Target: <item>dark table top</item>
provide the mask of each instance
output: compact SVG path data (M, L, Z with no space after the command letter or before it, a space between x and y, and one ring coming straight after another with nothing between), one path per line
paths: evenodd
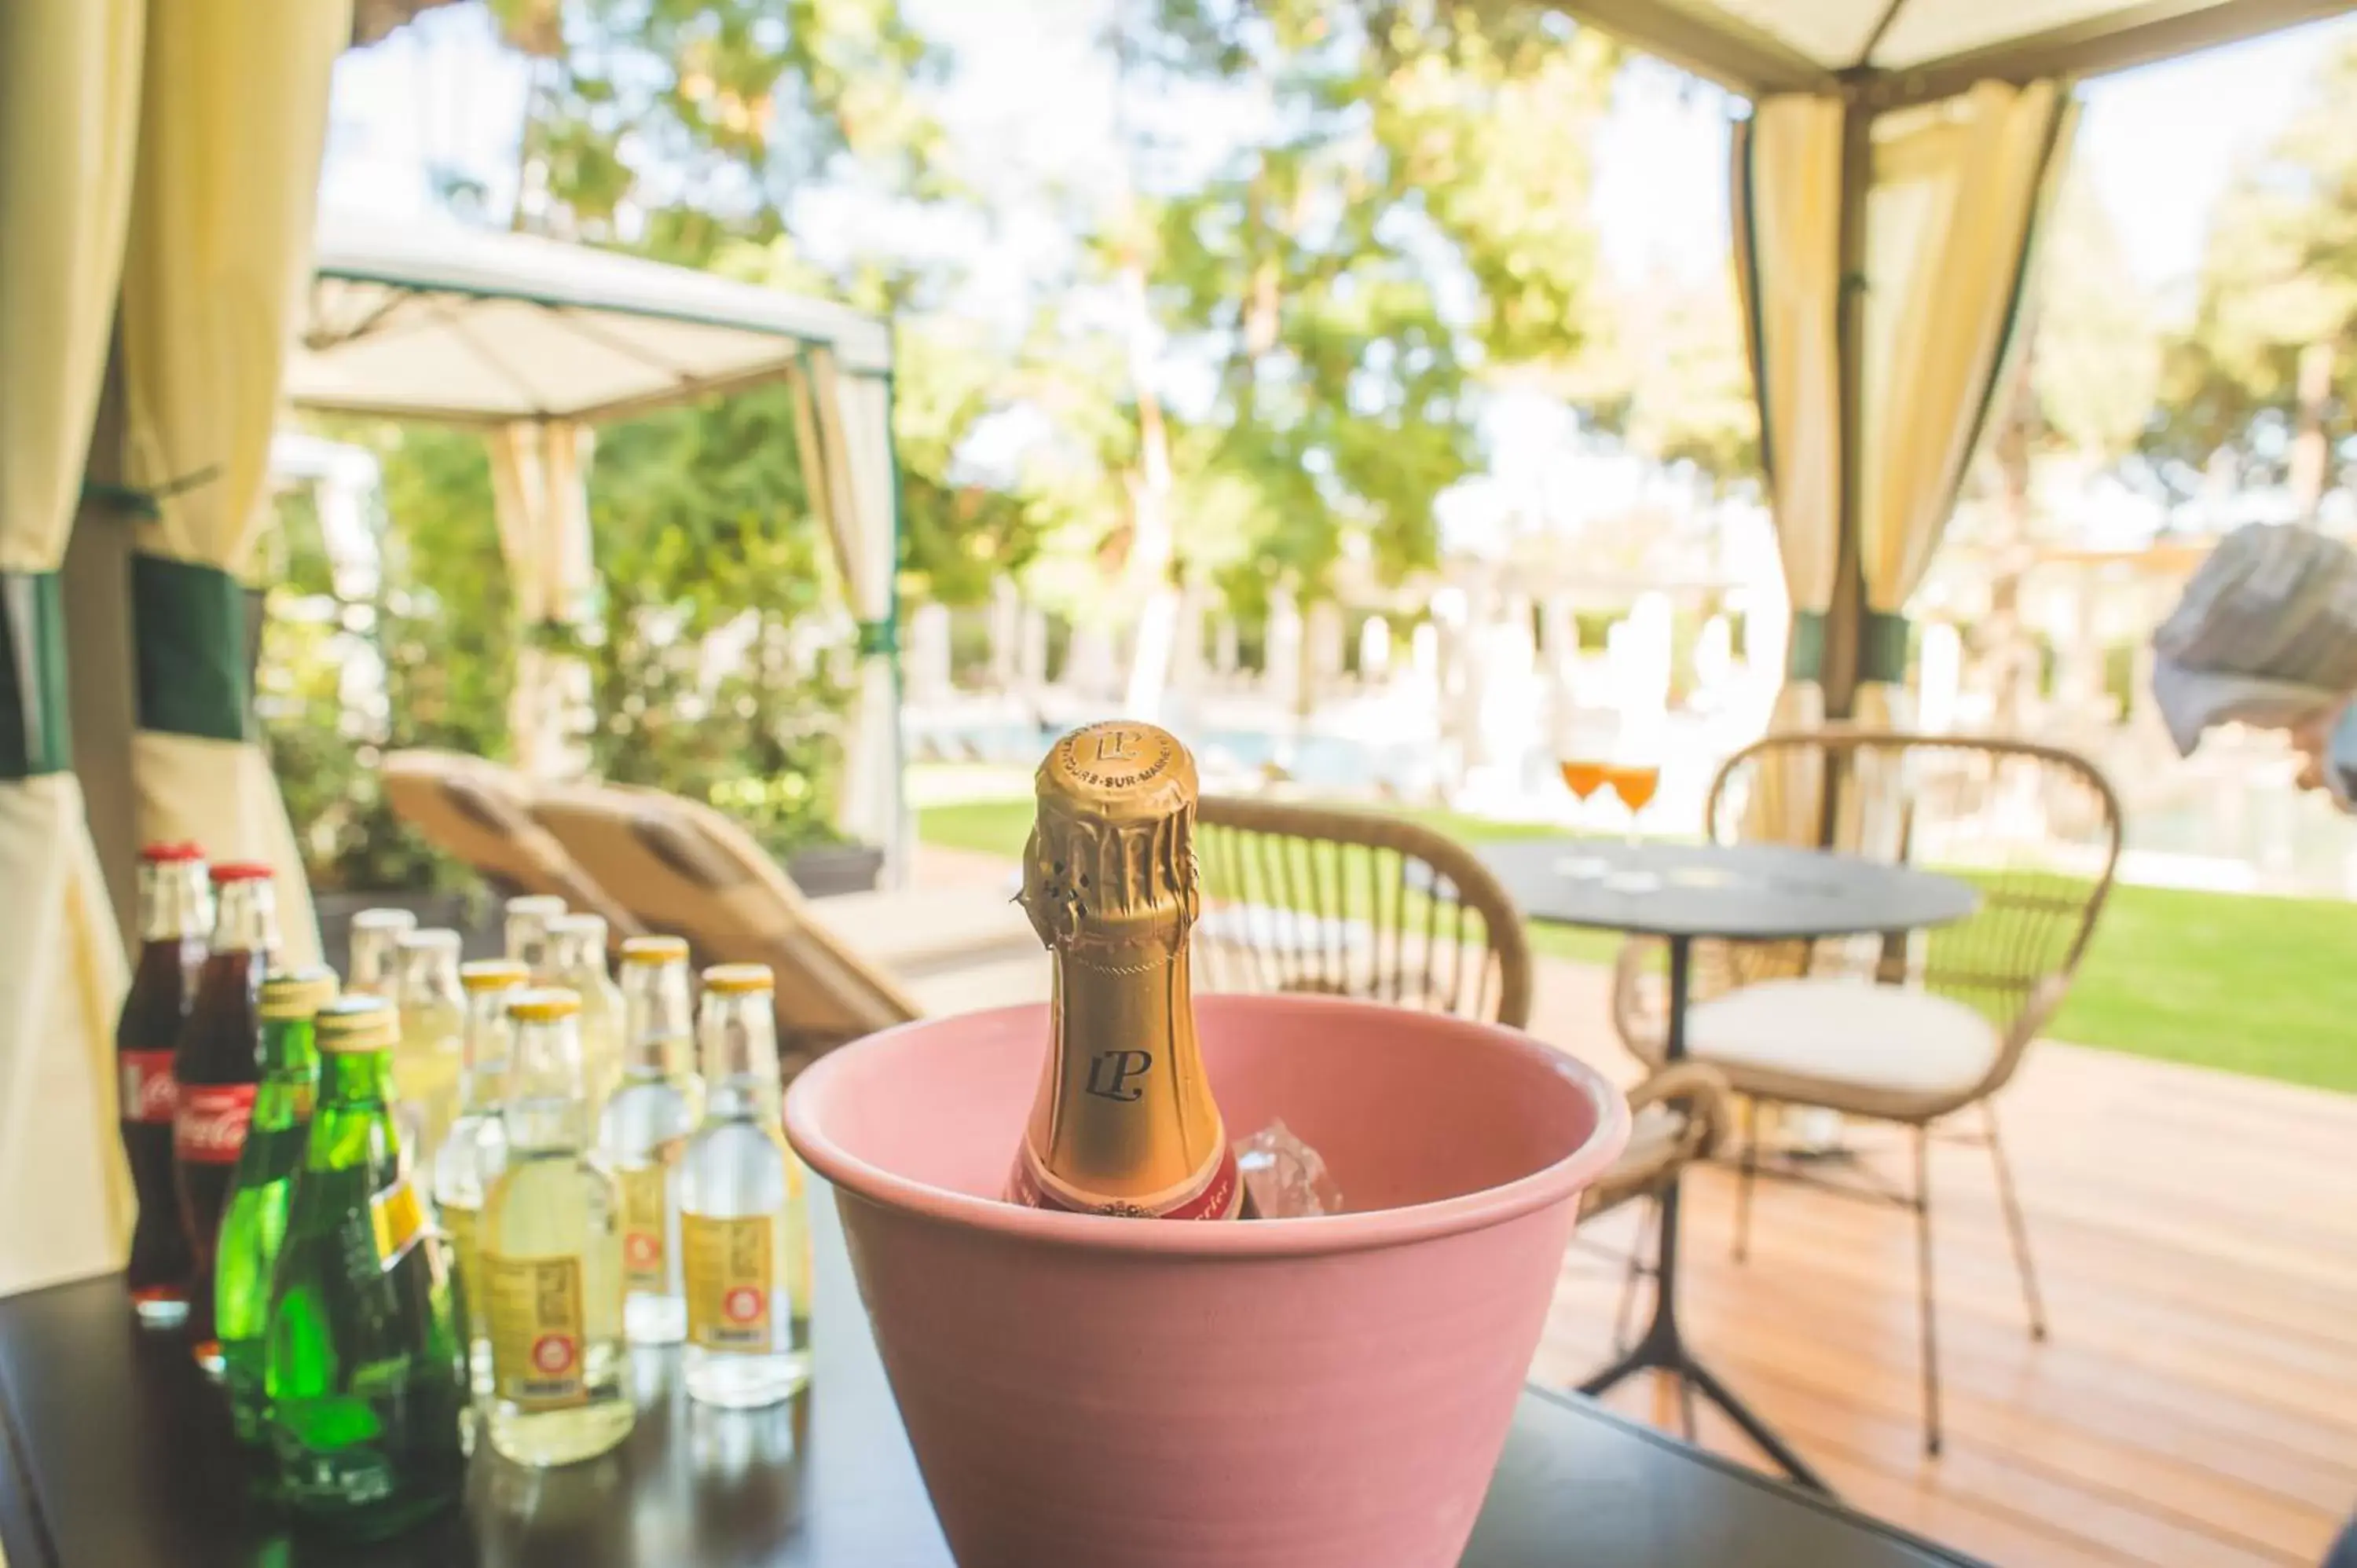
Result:
M1946 924L1972 913L1979 895L1959 878L1837 853L1768 844L1629 843L1592 839L1536 838L1500 841L1480 845L1478 854L1530 919L1648 935L1744 940L1775 940L1895 933ZM1616 886L1616 879L1631 873L1652 877L1656 885L1637 892Z
M583 1466L539 1473L479 1455L465 1511L376 1549L292 1539L243 1497L238 1460L216 1396L176 1342L145 1339L133 1325L117 1279L106 1278L0 1300L0 1550L14 1568L952 1568L855 1296L824 1189L813 1207L821 1256L813 1391L770 1412L735 1412L692 1405L678 1388L672 1352L633 1353L641 1418L623 1448ZM1480 1568L1970 1568L1969 1561L1690 1449L1571 1395L1526 1392L1464 1563Z

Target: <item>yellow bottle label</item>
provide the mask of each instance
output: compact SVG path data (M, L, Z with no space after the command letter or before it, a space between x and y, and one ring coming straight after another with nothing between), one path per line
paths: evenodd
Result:
M707 1350L766 1352L772 1348L773 1218L767 1216L719 1219L683 1214L681 1223L689 1342Z
M371 1217L380 1267L389 1272L425 1231L424 1208L414 1186L404 1177L370 1197Z
M484 1323L488 1305L483 1294L477 1245L478 1209L445 1204L439 1208L439 1224L449 1240L460 1287L460 1295L464 1310L474 1324Z
M616 1174L619 1190L625 1290L662 1293L668 1288L666 1219L669 1167L662 1163L619 1170Z
M515 1259L483 1253L479 1262L486 1293L495 1387L499 1397L527 1412L557 1409L586 1402L584 1306L580 1260L575 1257Z

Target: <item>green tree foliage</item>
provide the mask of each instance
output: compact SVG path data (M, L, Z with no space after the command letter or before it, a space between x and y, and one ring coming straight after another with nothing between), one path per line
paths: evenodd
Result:
M489 465L479 438L467 432L339 422L331 434L376 450L383 468L386 510L404 523L382 538L378 593L364 604L337 601L311 496L298 488L280 497L274 538L284 561L265 627L256 692L271 757L313 878L320 886L370 889L458 885L462 879L392 814L376 780L385 751L422 746L499 758L507 751L506 716L515 637L490 510ZM346 665L368 650L382 660L383 707L357 710L346 701Z
M2310 483L2322 488L2324 446L2352 434L2351 378L2357 375L2357 43L2345 43L2322 62L2300 108L2266 154L2240 170L2220 204L2210 235L2193 322L2169 345L2162 395L2168 414L2153 434L2158 453L2202 467L2222 449L2283 462L2286 432L2309 435L2316 461Z
M1587 339L1594 261L1587 211L1587 131L1605 110L1615 54L1600 36L1539 11L1495 14L1428 0L1348 4L1334 0L1124 0L1107 40L1121 64L1125 102L1148 105L1125 128L1129 180L1106 210L1082 220L1095 237L1074 285L1113 297L1117 325L1051 317L1030 347L1024 392L1056 432L1027 479L1029 508L1057 537L1048 583L1093 584L1116 616L1170 576L1217 583L1247 615L1276 587L1318 596L1347 559L1390 581L1435 560L1434 499L1480 464L1477 421L1486 384L1568 361ZM1153 537L1154 512L1184 521L1166 545Z
M1612 289L1598 310L1598 324L1590 349L1553 378L1556 389L1581 407L1591 424L1619 435L1632 449L1661 463L1691 463L1721 487L1758 474L1758 418L1736 287L1731 270L1705 280L1667 279L1639 287Z
M1976 534L1989 559L1990 610L1972 628L1973 650L2000 724L2014 723L2042 678L2040 658L2020 614L2021 595L2045 529L2035 501L2034 471L2040 462L2071 462L2083 471L2109 465L2130 450L2153 420L2162 352L2156 305L2129 268L2114 224L2085 177L2072 175L2057 195L2032 260L2031 295L2012 364L1997 389L1978 475L1984 504L1959 535Z
M828 822L843 683L834 674L841 650L820 632L828 601L823 540L815 528L781 525L806 513L790 397L779 388L672 411L615 428L600 444L591 497L593 542L605 590L596 632L580 649L592 671L597 725L588 739L594 770L615 782L652 786L719 805L778 854L833 836ZM698 477L692 489L675 482L683 468Z

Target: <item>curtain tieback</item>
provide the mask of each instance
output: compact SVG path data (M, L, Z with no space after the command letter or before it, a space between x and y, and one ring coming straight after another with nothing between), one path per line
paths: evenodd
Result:
M83 503L106 508L147 522L161 520L161 502L215 481L223 472L220 464L213 464L151 488L98 480L84 480L80 496Z
M59 579L55 572L0 572L0 779L14 780L72 770L63 604Z
M231 574L213 565L137 553L133 556L131 589L137 674L137 722L142 730L236 742L258 739L252 706L253 646L248 639L261 618L250 609L248 590Z
M877 620L862 620L857 623L856 650L860 657L896 658L899 651L896 617L889 616Z
M1858 681L1895 684L1904 681L1911 625L1905 616L1869 608L1864 611L1859 631ZM1826 616L1823 611L1801 610L1793 612L1786 671L1791 680L1818 682L1824 679L1827 637Z

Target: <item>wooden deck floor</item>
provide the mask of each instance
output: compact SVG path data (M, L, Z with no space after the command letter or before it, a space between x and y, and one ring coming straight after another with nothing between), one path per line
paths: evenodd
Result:
M1710 1168L1690 1177L1682 1294L1685 1326L1708 1360L1816 1465L1849 1503L2011 1568L2315 1564L2357 1501L2357 1100L2061 1046L2040 1046L2001 1102L2052 1326L2046 1344L2029 1340L1985 1150L1941 1147L1932 1160L1947 1449L1938 1460L1922 1454L1911 1218L1902 1210L1789 1185L1760 1185L1749 1263L1732 1262L1732 1173ZM1593 1226L1569 1258L1535 1374L1571 1382L1609 1359L1620 1273L1588 1243L1626 1251L1639 1217L1626 1210ZM1552 965L1542 982L1536 1031L1602 1064L1618 1065L1595 973ZM1641 1380L1616 1392L1615 1405L1675 1429L1675 1407ZM1857 1139L1866 1168L1900 1179L1906 1144L1869 1132ZM1741 1437L1706 1410L1700 1435L1716 1450L1749 1458Z

